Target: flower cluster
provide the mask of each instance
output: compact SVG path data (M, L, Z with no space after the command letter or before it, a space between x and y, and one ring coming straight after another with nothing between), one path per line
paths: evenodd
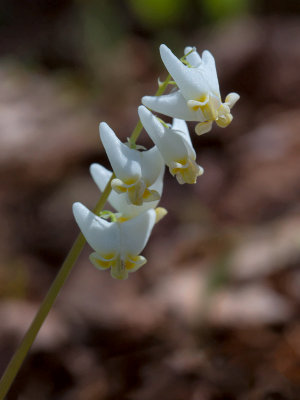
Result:
M111 128L104 122L100 123L100 137L112 167L113 173L99 164L92 164L90 171L96 184L102 192L110 184L112 190L107 199L116 212L102 211L98 216L79 203L73 204L73 212L77 223L90 246L95 250L90 256L91 262L99 269L111 269L111 276L118 279L127 279L129 272L135 271L147 262L140 254L146 245L154 225L168 212L163 208L157 206L162 193L165 164L180 184L189 183L196 183L197 177L203 173L203 168L196 163L196 153L192 144L186 121L197 121L195 131L199 135L210 131L214 120L219 127L226 127L232 120L231 109L239 98L238 94L230 93L223 104L221 98L214 58L208 51L204 51L201 58L195 48L187 47L183 58L179 59L164 45L160 46L162 60L173 80L167 79L162 85L173 84L176 88L166 95L142 97L142 105L138 109L140 120L144 128L154 143L152 149L146 150L135 144L135 140L129 138L128 143L122 143ZM152 111L174 118L171 126L154 115Z

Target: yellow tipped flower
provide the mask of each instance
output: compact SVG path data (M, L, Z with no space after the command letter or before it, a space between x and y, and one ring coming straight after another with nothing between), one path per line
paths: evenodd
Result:
M116 176L112 183L112 189L119 194L125 193L128 203L140 206L145 202L150 202L159 200L160 196L158 192L153 189L149 189L157 179L164 167L163 161L159 152L155 146L149 150L143 152L130 148L119 140L111 128L105 123L100 123L100 137Z
M203 168L196 163L196 154L192 144L186 123L182 120L176 119L173 120L173 124L171 128L164 126L145 106L140 106L138 110L141 121L145 129L159 150L166 164L169 168L171 174L176 177L180 184L187 183L196 183L197 177L203 173Z
M129 219L133 218L153 207L158 215L158 212L162 219L162 210L165 210L164 215L168 212L164 209L159 208L160 211L156 208L158 204L159 200L157 200L150 202L145 202L140 206L133 205L128 203L126 193L119 194L114 191L112 191L108 197L108 201L111 205L117 212L116 216L118 221L125 221ZM95 163L90 166L90 172L94 181L98 187L100 191L103 192L113 173L101 165ZM160 174L157 179L149 189L155 191L161 196L163 187L163 182L164 168L162 168Z
M169 94L156 97L152 96L143 96L142 103L147 107L155 111L174 118L182 119L188 121L199 121L195 129L196 133L200 135L211 130L213 120L221 127L225 127L229 125L233 118L231 113L231 109L238 100L240 96L236 93L230 93L226 98L224 103L222 103L214 58L208 50L204 51L201 58L194 48L188 47L185 50L187 66L175 56L167 46L161 44L160 49L161 57L168 71L180 89Z
M146 263L147 259L139 255L144 248L148 240L156 220L156 214L155 210L151 209L141 214L134 218L122 223L118 222L109 222L97 216L80 203L73 203L73 214L78 225L90 246L95 250L90 256L91 261L95 267L102 270L111 269L111 274L113 278L120 279L127 279L129 272L133 272L137 270Z

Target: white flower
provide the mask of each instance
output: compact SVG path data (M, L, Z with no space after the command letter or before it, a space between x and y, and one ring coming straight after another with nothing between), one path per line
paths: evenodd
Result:
M111 128L107 124L102 122L100 125L100 137L116 176L112 183L112 189L119 193L126 193L128 202L135 205L141 205L145 202L151 202L159 199L160 197L157 191L149 188L157 179L164 167L163 161L159 152L155 146L149 150L141 152L130 148L119 140Z
M153 208L147 211L130 220L123 222L109 222L97 216L80 203L73 203L73 214L78 225L90 246L95 250L90 256L91 261L95 267L103 270L111 268L111 276L117 279L124 279L128 278L128 273L135 271L145 264L147 260L139 254L144 248L148 240L155 222L156 214Z
M175 118L183 119L187 121L200 121L195 128L197 134L202 134L211 130L212 122L215 121L221 127L225 127L229 125L233 118L230 110L239 98L238 93L230 93L226 98L224 103L222 103L214 58L209 51L204 51L201 58L194 48L188 47L185 50L187 66L175 56L167 46L161 44L160 49L161 57L168 71L173 78L179 89L166 95L156 97L150 96L143 97L142 102L145 106L155 111L166 115Z
M144 203L140 207L132 204L128 204L126 197L127 197L126 193L117 194L116 192L112 191L108 197L108 201L111 205L118 213L116 216L118 220L123 222L136 216L146 211L151 208L154 208L156 213L156 223L168 212L164 208L160 207L156 208L159 200ZM92 176L94 181L98 187L101 192L103 192L112 175L112 172L106 169L106 168L99 164L93 163L90 168L90 172ZM162 168L160 174L157 179L154 183L149 190L155 190L161 197L163 186L163 182L164 168Z
M141 121L149 135L159 150L166 164L169 168L171 174L176 176L177 179L180 184L187 183L196 183L197 177L203 173L203 169L195 162L196 158L196 154L192 144L186 123L182 120L178 119L173 119L173 124L171 128L164 126L145 106L140 106L138 110Z

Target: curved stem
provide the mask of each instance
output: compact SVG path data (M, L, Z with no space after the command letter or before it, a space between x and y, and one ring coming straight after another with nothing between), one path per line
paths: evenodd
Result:
M80 233L74 243L48 292L27 332L24 337L19 347L8 365L0 382L0 399L3 400L8 391L24 360L39 331L53 304L61 288L65 282L75 262L79 256L84 246L85 242L84 236Z
M80 233L75 241L51 286L42 303L36 315L22 341L7 367L0 381L0 400L4 399L20 368L39 331L58 295L61 289L69 275L83 248L86 242L84 236ZM93 210L95 214L99 214L103 208L111 191L111 182L115 177L114 173L107 184L96 206ZM131 139L134 143L139 136L143 127L140 121L139 121L131 135ZM164 83L160 86L155 95L161 95L165 90L168 85L171 78L169 74Z
M48 314L60 291L70 273L86 242L84 236L80 233L76 239L65 260L43 301L36 315L16 352L7 367L0 382L0 399L3 400L9 389L39 331ZM97 215L100 212L104 206L110 193L111 189L110 185L111 181L115 176L113 175L107 185L94 210Z

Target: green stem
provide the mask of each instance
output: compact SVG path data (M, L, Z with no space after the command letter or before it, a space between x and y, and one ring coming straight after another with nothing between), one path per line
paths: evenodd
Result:
M6 369L0 382L0 400L3 400L9 389L22 364L40 329L47 316L61 289L70 273L86 242L84 236L80 233L75 241L49 290L42 303L36 315L22 341ZM110 185L111 181L115 176L113 175L101 196L94 210L97 215L100 212L104 206L110 193L111 189Z
M3 400L8 391L24 360L39 331L53 304L60 290L67 278L75 262L79 256L85 244L85 239L83 235L79 234L72 247L56 277L38 311L35 317L16 352L10 362L0 382L0 399Z
M131 143L135 143L141 132L143 128L143 126L140 120L139 120L130 138Z
M139 136L143 128L143 126L140 120L139 120L130 138L131 142L134 143L135 143ZM171 80L171 75L169 74L166 79L159 87L156 93L155 92L155 96L159 96L163 94Z
M86 242L84 236L80 233L75 241L50 288L43 301L36 315L22 341L7 367L0 381L0 400L3 400L10 388L24 360L36 337L39 331L58 295L61 289L69 275L83 248ZM111 191L111 182L115 177L114 173L107 184L94 210L93 210L95 214L99 214L103 208ZM143 128L141 122L139 121L134 130L130 138L133 143L135 143L139 136ZM171 79L169 74L164 83L160 86L155 95L157 96L163 94Z
M171 76L169 73L166 79L160 86L155 94L155 96L158 96L162 95L165 91L167 87L171 80Z

